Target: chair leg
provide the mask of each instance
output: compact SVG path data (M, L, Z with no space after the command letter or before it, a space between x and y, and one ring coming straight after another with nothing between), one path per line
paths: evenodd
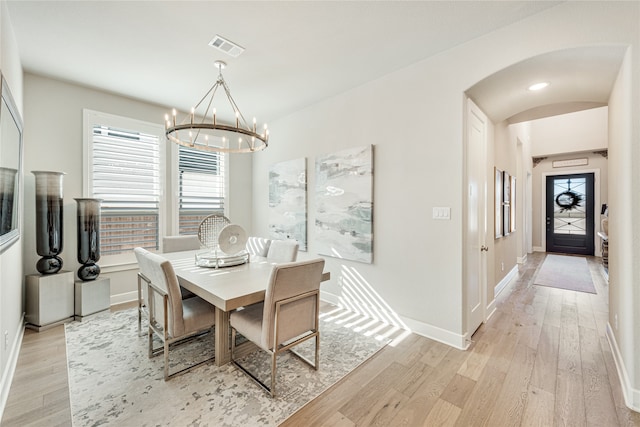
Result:
M138 290L138 335L142 334L141 333L142 313L142 301L141 278L139 274L137 278Z
M272 353L272 365L271 380L271 384L270 391L271 397L275 397L276 393L276 372L277 368L276 364L277 358L277 354L274 350Z
M169 342L165 338L164 343L164 381L167 381L169 377Z
M151 358L153 357L153 331L150 325L149 324L148 331L148 357Z
M236 330L233 328L231 328L231 334L230 357L232 362L234 359L234 352L236 345Z
M317 370L318 370L319 366L319 355L320 341L320 337L318 333L315 338L315 364L314 369Z

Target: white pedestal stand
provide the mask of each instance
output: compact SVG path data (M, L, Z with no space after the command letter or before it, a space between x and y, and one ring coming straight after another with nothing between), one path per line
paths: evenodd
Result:
M63 270L55 274L48 275L34 274L26 276L26 327L32 329L39 331L47 329L74 319L74 273L69 271Z

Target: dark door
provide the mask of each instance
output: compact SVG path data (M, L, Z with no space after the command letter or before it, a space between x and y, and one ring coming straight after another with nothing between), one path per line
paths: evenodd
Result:
M571 254L594 255L594 173L547 176L546 181L546 251Z

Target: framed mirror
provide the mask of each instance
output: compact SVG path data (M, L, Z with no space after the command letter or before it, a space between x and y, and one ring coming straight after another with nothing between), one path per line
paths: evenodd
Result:
M20 194L22 175L22 136L23 130L21 118L3 75L1 79L0 106L0 252L4 251L20 238L20 222L21 214L20 209L21 203Z

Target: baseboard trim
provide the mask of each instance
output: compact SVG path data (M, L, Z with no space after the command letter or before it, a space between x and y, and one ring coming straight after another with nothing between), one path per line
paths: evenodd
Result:
M497 297L513 282L513 278L517 275L518 271L518 267L514 266L509 272L494 288L494 298L487 306L486 310L487 314L485 322L489 320L495 313L497 309L496 305L497 303Z
M400 320L398 326L409 331L428 338L461 350L465 350L469 347L470 343L467 339L467 335L461 335L417 320L405 317L395 313L392 315ZM323 291L321 291L320 299L338 306L343 306L340 296ZM362 314L368 315L366 312Z
M507 274L494 288L494 301L505 289L512 282L513 278L517 275L518 271L518 267L514 266Z
M532 248L534 252L545 252L547 251L543 248L538 246L535 246Z
M24 316L24 312L18 324L18 329L16 332L14 341L11 348L5 369L0 380L0 420L2 419L4 411L8 398L13 378L14 377L21 346L24 336L25 325Z
M111 306L119 304L127 303L137 301L138 299L138 295L137 291L138 290L119 294L111 295L110 298L110 304Z
M640 390L633 388L625 367L624 361L623 360L614 334L609 323L607 323L606 332L606 336L613 356L622 390L625 403L626 406L633 411L640 412Z
M528 254L525 254L525 255L521 257L517 257L517 263L520 264L525 264L527 261Z

